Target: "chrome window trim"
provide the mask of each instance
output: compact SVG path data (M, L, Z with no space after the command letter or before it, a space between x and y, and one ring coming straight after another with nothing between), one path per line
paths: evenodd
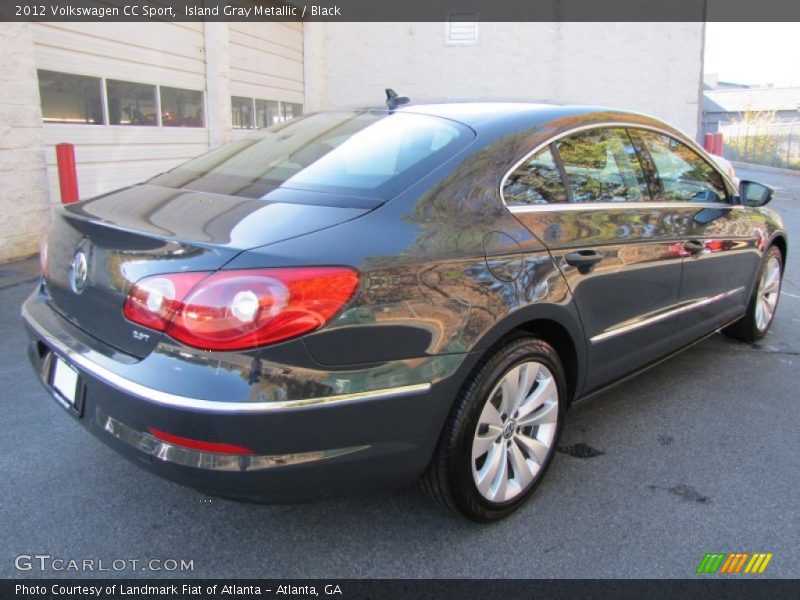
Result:
M414 395L426 392L432 387L432 383L422 383L368 391L302 399L268 402L228 402L200 399L169 393L140 384L118 374L94 362L84 355L74 350L48 332L23 308L21 316L48 346L65 360L89 373L104 383L119 390L155 404L176 408L216 413L237 414L282 412L315 407L337 405L361 401L387 399L405 395Z
M240 472L261 470L319 461L342 456L370 448L365 445L318 451L307 451L289 454L269 455L216 453L197 450L165 442L148 433L137 430L104 413L100 408L96 409L96 421L103 430L117 439L158 460L199 469L232 472Z
M595 129L617 128L634 129L644 129L665 135L687 145L718 173L731 190L735 191L736 187L726 174L720 170L716 164L704 156L704 150L695 142L682 134L653 125L616 121L610 121L579 126L556 134L538 145L510 168L501 179L499 191L501 200L506 208L512 212L536 212L574 210L567 207L579 206L586 210L604 210L617 207L660 208L664 205L681 208L702 205L718 207L735 207L740 205L719 202L715 203L671 202L660 202L656 201L644 202L595 203L563 203L536 205L510 205L506 202L503 191L507 180L511 174L532 157L547 146L565 137L578 133ZM518 209L533 209L522 211Z
M606 202L602 203L581 203L559 204L527 205L518 205L506 207L513 213L521 214L535 212L572 212L596 210L619 210L662 209L687 209L691 208L706 209L720 209L724 210L746 208L740 205L727 204L710 202L625 202L611 203Z
M714 296L699 299L662 313L630 323L618 325L611 329L590 338L590 342L593 344L657 323L689 311L709 305L744 291L746 287L742 286Z

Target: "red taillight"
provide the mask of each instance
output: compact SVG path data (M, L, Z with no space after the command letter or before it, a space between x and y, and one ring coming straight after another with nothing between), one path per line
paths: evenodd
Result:
M240 350L277 342L309 332L324 325L352 298L359 281L357 272L343 267L308 267L298 268L220 271L213 273L191 273L169 274L144 278L134 285L125 301L124 314L131 321L166 333L186 345L208 350Z
M245 447L236 445L196 440L168 433L151 427L149 431L153 436L162 441L175 445L203 452L226 454L251 455L255 452Z
M147 277L136 283L132 288L129 293L124 306L124 314L129 320L152 329L165 331L172 319L182 310L182 300L200 281L209 276L209 273L200 273L194 272Z

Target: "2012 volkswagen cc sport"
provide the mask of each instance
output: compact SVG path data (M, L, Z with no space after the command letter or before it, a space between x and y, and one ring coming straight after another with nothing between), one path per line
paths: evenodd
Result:
M745 180L738 189L701 148L674 128L646 116L605 109L518 103L395 104L388 107L308 114L217 149L142 184L57 209L42 254L43 279L21 310L30 336L29 357L49 393L99 439L152 472L219 496L274 502L304 499L325 493L414 483L434 499L478 522L503 518L526 502L551 462L569 406L719 330L746 342L764 337L776 312L788 239L779 215L766 207L773 190Z

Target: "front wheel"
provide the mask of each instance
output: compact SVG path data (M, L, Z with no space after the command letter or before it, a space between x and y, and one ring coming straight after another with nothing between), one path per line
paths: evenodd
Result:
M428 496L476 521L487 522L504 518L520 507L534 491L552 460L563 422L566 391L564 372L559 357L550 345L534 338L523 337L504 344L479 366L468 379L445 427L433 458L419 485Z
M757 285L748 305L747 311L743 318L724 330L725 334L745 342L754 342L764 338L774 318L780 296L783 263L781 251L773 246L767 251L759 273Z

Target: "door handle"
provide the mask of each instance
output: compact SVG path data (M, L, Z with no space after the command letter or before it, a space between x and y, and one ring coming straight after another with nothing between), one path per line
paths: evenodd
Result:
M564 259L569 265L586 269L601 261L605 256L603 252L592 250L581 250L564 255Z
M705 245L703 242L695 240L689 240L682 245L685 251L693 255L699 254L705 250Z

